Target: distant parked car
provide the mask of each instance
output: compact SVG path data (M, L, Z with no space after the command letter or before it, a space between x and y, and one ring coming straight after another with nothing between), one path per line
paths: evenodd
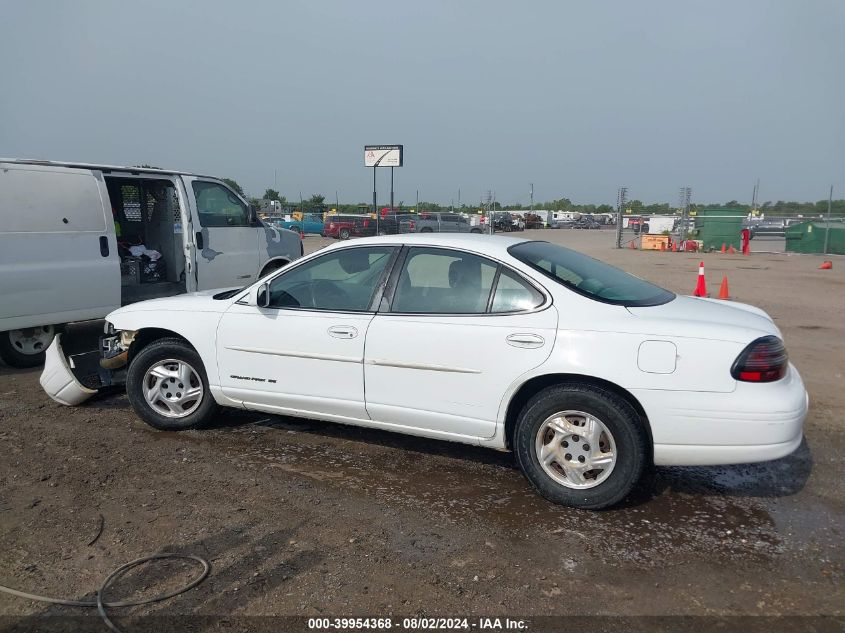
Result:
M464 216L454 213L428 212L422 212L400 221L400 233L429 233L433 232L470 233L481 233L483 229L479 226L471 226L469 222Z
M323 233L324 224L323 219L321 214L305 214L301 220L279 221L274 222L274 225L280 228L288 229L299 233L310 234L315 234L319 235Z
M580 229L601 229L601 224L595 220L592 216L586 215L582 215L579 219L574 222L573 228Z
M785 237L786 228L799 222L799 220L790 218L779 218L775 219L766 219L755 221L753 220L744 222L742 227L749 229L751 239L758 236Z
M376 229L375 220L368 216L360 215L329 215L326 219L322 233L323 237L330 237L343 240L346 240L352 237L358 237L371 236L376 234Z

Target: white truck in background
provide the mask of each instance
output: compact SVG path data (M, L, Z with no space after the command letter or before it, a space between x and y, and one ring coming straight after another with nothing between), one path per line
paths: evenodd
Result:
M40 365L57 329L70 322L103 318L117 307L142 300L216 288L243 286L303 255L303 246L297 233L264 225L247 202L219 179L185 172L156 169L0 158L0 358L14 368Z

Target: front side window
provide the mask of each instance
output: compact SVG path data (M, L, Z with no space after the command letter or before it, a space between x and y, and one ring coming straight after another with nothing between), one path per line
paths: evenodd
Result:
M406 313L452 314L478 314L486 312L497 265L489 260L472 254L443 249L429 248L411 248L399 277L391 308L391 312Z
M673 293L607 264L566 248L546 242L534 241L521 243L507 249L512 256L548 277L578 293L601 302L632 307L661 305L670 301L676 297Z
M250 220L248 208L234 193L224 186L218 183L202 181L197 180L192 183L193 190L195 195L200 223L202 227L241 227L250 226Z
M277 308L292 308L339 311L368 311L379 283L394 249L390 247L352 247L329 253L292 269L274 278L269 285L269 306Z

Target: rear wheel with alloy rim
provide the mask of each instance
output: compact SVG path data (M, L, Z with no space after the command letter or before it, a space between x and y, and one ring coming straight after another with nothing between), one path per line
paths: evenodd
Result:
M530 399L521 412L514 431L513 444L517 460L524 474L541 495L556 503L587 509L605 508L621 501L631 490L642 474L647 458L647 435L639 415L627 401L614 393L590 384L565 384L545 389Z
M20 368L35 367L43 364L45 360L45 352L55 336L56 331L52 324L2 332L0 332L0 356L9 366Z
M345 240L349 239L351 235L350 231L346 228L342 228L339 232L339 237L341 240Z
M127 394L131 404L137 415L150 425L163 430L180 430L202 427L210 422L218 408L209 391L206 374L200 356L182 340L169 338L156 341L143 349L132 359L127 375Z

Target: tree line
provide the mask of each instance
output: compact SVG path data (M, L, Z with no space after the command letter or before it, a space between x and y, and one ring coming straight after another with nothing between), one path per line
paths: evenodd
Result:
M816 202L766 201L757 206L759 213L771 216L827 216L828 200L821 200ZM594 214L611 213L615 211L615 205L607 204L575 204L569 199L564 197L544 202L535 202L534 209L541 209L576 212L584 214ZM260 206L261 200L277 201L283 206L296 210L302 206L305 210L326 208L326 197L320 194L315 194L304 200L289 200L278 191L268 187L261 198L249 197L250 202ZM667 203L658 203L646 204L639 200L631 200L626 205L626 211L630 209L631 214L646 215L670 215L679 212L678 208ZM419 208L434 211L454 211L474 213L483 207L474 205L445 205L428 201L420 201ZM690 210L722 208L742 209L747 213L752 213L752 205L732 200L724 203L691 203ZM371 206L370 202L352 203L330 205L341 213L353 213ZM506 205L493 201L488 207L494 210L527 210L530 206L522 203ZM834 216L845 216L845 199L832 200L831 211ZM243 189L235 180L228 178L221 179L242 196L247 197ZM414 208L400 202L396 208L403 209Z

